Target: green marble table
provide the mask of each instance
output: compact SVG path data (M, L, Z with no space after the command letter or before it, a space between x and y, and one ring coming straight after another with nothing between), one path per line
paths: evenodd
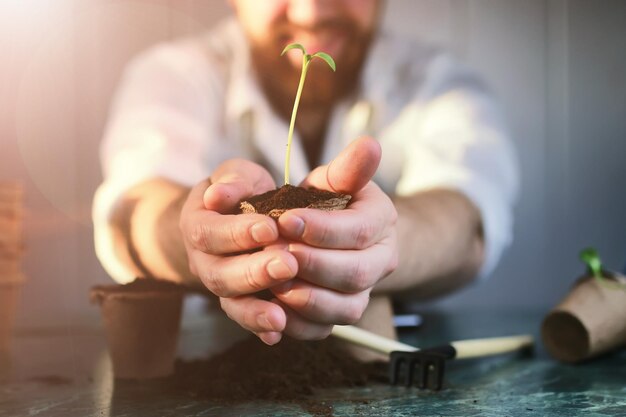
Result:
M169 391L166 382L122 382L113 380L105 340L98 324L92 326L32 329L17 329L12 351L0 357L0 416L97 416L101 417L186 416L474 416L626 416L626 350L580 365L565 365L550 359L539 344L533 357L504 356L487 359L450 362L447 371L445 389L439 392L420 391L415 388L396 387L382 384L359 388L323 390L304 403L251 402L227 406ZM424 313L424 323L421 328L401 332L401 338L406 342L420 346L436 345L450 340L537 332L543 312L506 312L470 311L451 313L430 312ZM197 356L208 349L210 341L206 334L206 326L199 322L185 327L181 333L180 350L182 356Z

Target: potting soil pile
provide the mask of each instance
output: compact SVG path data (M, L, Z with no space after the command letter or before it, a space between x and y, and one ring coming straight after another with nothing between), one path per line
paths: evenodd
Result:
M316 389L364 386L370 383L387 383L387 369L385 363L363 363L353 358L344 348L344 343L333 339L314 342L303 342L285 338L276 346L267 346L254 337L240 342L225 352L205 361L177 362L174 380L176 387L194 396L226 402L242 402L256 400L300 401L312 397Z

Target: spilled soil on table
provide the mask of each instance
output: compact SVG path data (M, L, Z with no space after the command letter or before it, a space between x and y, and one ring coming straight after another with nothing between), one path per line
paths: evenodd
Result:
M384 383L388 382L386 364L381 362L373 363L362 363L353 358L344 348L342 342L332 339L315 342L302 342L289 339L285 339L273 347L267 346L255 338L250 338L235 345L227 351L210 359L187 362L178 361L173 381L176 388L197 399L204 399L224 404L248 402L258 400L267 400L300 404L308 411L315 415L332 416L332 407L315 399L314 395L316 390L328 388L341 388L360 387L373 383ZM360 399L359 403L368 402Z

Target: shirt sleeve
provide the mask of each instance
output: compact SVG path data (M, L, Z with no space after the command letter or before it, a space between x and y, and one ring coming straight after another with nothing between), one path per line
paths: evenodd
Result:
M474 203L481 215L485 243L486 255L479 276L486 277L493 271L504 250L512 242L513 216L513 207L517 198L519 183L518 164L514 150L497 105L482 82L450 57L439 57L432 65L424 86L419 95L402 113L390 128L394 131L394 136L404 136L402 148L403 167L396 188L397 195L407 196L416 192L436 188L446 188L460 191Z
M125 191L145 180L162 177L189 187L210 174L211 168L207 160L212 137L219 134L219 109L215 103L219 103L220 84L205 57L194 44L181 44L158 45L134 59L126 68L112 107L108 125L101 146L100 153L104 179L94 196L93 215L96 253L106 271L119 283L131 282L135 277L116 257L109 222L114 206Z

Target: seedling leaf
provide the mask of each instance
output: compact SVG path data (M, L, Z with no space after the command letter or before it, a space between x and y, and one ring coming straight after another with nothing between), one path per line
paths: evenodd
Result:
M281 53L281 57L282 56L287 52L290 50L294 49L298 49L302 51L302 53L306 55L306 51L304 47L301 44L297 43L293 43L286 46Z
M602 263L598 253L595 249L590 247L585 249L580 252L579 257L587 266L592 275L599 285L609 289L619 289L626 290L626 286L622 283L614 281L605 277L602 266Z
M579 256L582 261L587 265L589 269L593 274L595 276L602 274L602 267L600 258L597 252L594 248L586 248L582 250Z
M318 52L314 54L313 53L312 57L317 57L323 59L335 73L336 69L336 65L335 62L331 56L324 52Z

